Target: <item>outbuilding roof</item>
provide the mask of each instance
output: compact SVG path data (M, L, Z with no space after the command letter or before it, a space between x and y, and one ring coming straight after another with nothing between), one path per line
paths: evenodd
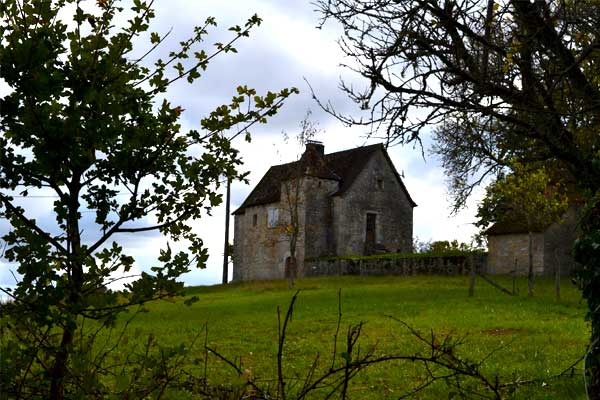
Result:
M529 232L529 229L525 220L521 218L521 219L512 218L508 218L501 221L495 223L489 228L484 232L488 235L494 235L521 234L525 234ZM539 233L544 231L550 224L543 226L536 226L532 227L531 232L534 233Z

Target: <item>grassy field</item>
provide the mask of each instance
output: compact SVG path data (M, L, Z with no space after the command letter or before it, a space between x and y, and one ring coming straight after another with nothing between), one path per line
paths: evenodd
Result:
M341 289L341 342L345 342L345 333L348 325L364 322L363 332L359 340L362 352L374 347L377 354L412 354L423 349L416 338L400 323L389 316L402 320L420 332L464 339L456 351L462 357L478 361L497 349L484 363L483 372L490 377L498 376L501 381L536 379L536 383L518 386L513 398L532 399L570 399L585 398L580 363L561 378L554 378L584 354L590 328L584 320L585 308L579 293L568 280L564 279L561 302L555 300L552 280L537 279L535 298L526 297L526 280L516 281L521 295L509 297L478 278L474 298L467 297L468 277L450 277L421 276L416 277L339 277L297 280L295 288L300 290L285 345L284 367L291 384L304 377L316 355L320 355L320 372L324 371L330 366L338 315L338 290ZM271 281L189 288L186 294L199 296L200 301L188 307L182 301L153 303L148 307L151 312L138 315L131 326L139 339L152 333L161 344L191 343L194 337L201 335L194 348L199 360L204 358L204 327L208 329L208 345L237 363L256 381L266 385L276 377L277 329L277 306L284 313L295 291L288 288L285 281ZM371 366L357 375L350 385L351 398L397 398L419 382L419 365L411 362L390 362ZM213 356L209 358L207 376L212 384L236 382L241 379L223 362ZM442 382L417 395L419 399L448 398L448 388ZM500 276L498 282L512 289L512 280Z

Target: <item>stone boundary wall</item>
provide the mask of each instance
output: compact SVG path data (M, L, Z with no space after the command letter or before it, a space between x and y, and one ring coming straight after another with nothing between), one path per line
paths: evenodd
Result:
M348 275L402 275L406 276L417 275L467 275L470 270L469 265L470 261L468 256L462 255L458 256L431 256L396 258L364 258L309 259L305 261L303 277L314 277ZM472 258L477 273L487 273L487 253L475 255Z

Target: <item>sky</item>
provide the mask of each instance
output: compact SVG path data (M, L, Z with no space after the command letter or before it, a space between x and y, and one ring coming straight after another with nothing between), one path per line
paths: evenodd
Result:
M336 42L342 33L336 24L329 23L318 30L319 16L308 0L155 0L156 15L150 30L163 34L172 28L172 33L156 54L164 56L193 33L194 26L201 25L208 16L216 17L218 27L212 27L206 42L208 47L231 36L227 28L233 25L241 25L255 13L263 19L262 24L236 46L237 54L226 54L215 59L202 77L191 85L184 81L176 82L165 95L173 105L179 105L185 110L182 116L182 129L199 129L201 119L218 105L228 103L239 84L255 88L259 94L288 87L297 87L301 93L292 97L268 124L254 127L250 144L239 138L233 143L239 150L244 163L242 169L249 172L247 184L235 181L232 185L232 211L238 207L271 165L294 161L302 150L294 143L285 140L286 134L293 137L299 131L299 124L309 110L313 121L321 131L315 139L323 142L327 153L379 142L366 137L366 128L345 126L321 109L312 97L307 81L322 103L330 102L340 113L357 116L361 111L339 89L340 79L359 88L366 86L367 81L339 65L353 62L344 57ZM414 145L390 147L388 152L398 171L404 174L404 183L417 206L414 210L414 237L420 241L457 240L469 243L477 229L473 226L477 202L482 196L483 190L476 191L465 209L456 215L450 215L451 199L447 192L445 175L438 159L429 153L431 138L426 134L423 138L423 149ZM224 205L213 209L211 215L192 222L195 231L199 233L210 252L206 269L195 269L181 277L186 285L211 285L221 282L225 212ZM122 235L116 238L128 253L137 259L133 273L149 271L166 239L155 232L131 235ZM37 219L42 226L52 226L52 198L37 197L23 200L29 216ZM0 258L0 285L14 285L15 266ZM148 38L141 38L134 43L134 48L142 55L148 48ZM6 221L0 220L0 236L10 229ZM91 224L92 215L83 213L83 224ZM0 80L0 95L7 93L8 87ZM234 241L232 228L230 241Z

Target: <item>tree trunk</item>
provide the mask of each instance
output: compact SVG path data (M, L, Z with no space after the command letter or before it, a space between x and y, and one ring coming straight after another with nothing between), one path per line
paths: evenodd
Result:
M289 287L294 288L294 281L297 269L296 247L300 229L299 224L299 199L302 182L300 178L297 178L291 181L287 181L284 187L288 209L290 214L290 223L288 228L286 228L289 240L289 246L290 256L286 259L285 272L289 281Z
M226 195L226 200L225 223L225 227L224 250L223 269L222 276L222 284L228 284L228 275L229 253L229 233L230 211L230 188L231 180L229 179L227 180Z
M297 266L297 261L295 255L289 257L289 261L286 266L288 270L289 287L294 289L294 283Z
M56 356L53 366L50 372L51 377L50 400L64 400L64 380L67 370L67 365L69 354L68 347L72 344L74 331L67 326L63 331L60 349Z
M518 261L516 256L514 259L514 267L512 273L512 291L513 295L516 295L517 293L516 283L516 279L518 268Z
M555 286L556 298L559 302L560 301L561 295L561 275L560 260L558 254L558 249L555 249L554 253L555 257L556 264L555 265Z
M81 188L80 181L81 173L74 171L72 180L69 186L70 197L68 206L67 227L67 249L70 249L67 262L67 272L69 280L69 296L65 299L68 305L62 311L65 315L73 317L72 321L67 320L63 332L60 347L57 352L50 373L50 400L63 400L65 397L65 378L68 371L67 366L75 332L77 328L76 323L76 313L72 312L77 308L81 300L81 296L84 280L84 271L83 267L84 257L81 247L81 242L79 226L79 192Z
M589 390L589 399L600 399L600 369L597 365L591 369L591 380ZM597 347L594 351L592 348L590 356L593 359L600 359L600 351Z
M530 230L528 233L528 295L533 297L534 293L534 282L533 259L533 234Z

